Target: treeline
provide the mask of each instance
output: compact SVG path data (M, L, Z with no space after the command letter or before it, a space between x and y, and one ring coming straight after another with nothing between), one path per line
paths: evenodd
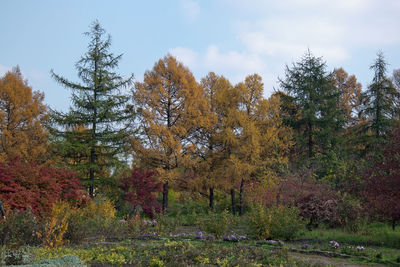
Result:
M185 194L207 197L211 211L215 208L216 195L227 194L230 198L232 213L243 214L247 201L260 201L270 205L277 203L295 204L312 223L317 224L325 219L327 210L310 211L309 206L319 207L333 198L337 209L344 203L353 211L359 207L372 207L375 213L391 219L394 225L400 218L399 130L400 70L395 70L392 77L388 76L387 63L381 52L370 67L373 74L371 84L364 90L354 75L349 75L342 67L329 72L325 62L308 51L298 62L286 66L285 75L279 79L279 89L268 98L264 97L264 86L258 74L248 75L243 81L233 85L227 78L211 72L198 83L188 68L169 54L156 62L151 70L145 71L143 82L134 82L133 75L125 78L116 72L121 55L110 53L111 39L96 21L87 35L90 39L88 50L75 65L80 83L70 81L52 70L53 79L72 91L70 111L66 112L51 110L43 103L44 97L41 92L33 92L17 68L3 76L0 81L0 198L13 209L24 191L43 186L43 182L14 190L5 174L17 161L35 166L32 170L49 168L53 171L68 169L73 170L90 196L103 195L112 199L122 209L126 200L135 206L141 206L151 217L152 211L161 208L151 195L159 190L162 195L162 211L168 209L169 189ZM80 199L86 198L72 181L74 195ZM62 194L53 200L62 199ZM55 176L54 182L61 180Z

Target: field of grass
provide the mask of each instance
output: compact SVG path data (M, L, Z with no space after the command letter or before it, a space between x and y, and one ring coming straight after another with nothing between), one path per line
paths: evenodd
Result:
M351 245L374 246L379 246L384 247L395 248L400 249L400 230L399 226L394 232L389 225L381 223L374 223L367 226L366 229L359 233L353 233L347 232L342 229L315 229L311 231L306 231L302 234L304 238L309 238L318 240L323 241L327 241L334 240L340 242L346 243Z

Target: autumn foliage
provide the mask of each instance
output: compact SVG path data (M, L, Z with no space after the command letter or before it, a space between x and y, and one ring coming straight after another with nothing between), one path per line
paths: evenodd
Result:
M113 71L118 65L121 56L115 56L109 51L111 40L97 21L91 26L89 50L76 64L81 83L74 83L51 71L53 78L62 85L73 90L70 112L47 111L43 94L32 90L17 67L0 78L0 197L7 210L31 210L34 215L50 216L43 238L49 241L45 245L55 247L62 244L63 235L70 240L78 240L97 226L102 227L104 221L98 218L115 218L114 203L123 208L126 203L132 213L143 213L152 219L155 212L168 211L168 195L176 201L197 201L199 197L208 198L210 210L218 211L230 204L233 214L243 215L252 207L247 203L258 202L260 207L253 208L254 226L261 222L259 237L269 238L273 227L271 216L276 216L276 228L298 214L309 222L309 228L323 224L334 227L355 224L362 218L367 204L373 216L392 220L393 224L400 219L400 129L390 134L400 117L400 71L395 72L393 85L391 78L386 76L386 63L381 53L371 68L375 73L372 83L365 93L354 75L350 75L342 68L329 72L327 62L308 51L299 62L285 68L285 77L279 79L279 88L269 97L265 97L264 83L260 75L253 73L234 85L226 77L211 72L198 82L187 66L169 54L155 62L153 68L145 72L142 81L136 81L132 89L133 76L125 79ZM90 196L113 200L105 205L89 202L82 208L70 209L72 205L80 206L87 196L79 181L87 186ZM71 210L71 217L55 217L51 212L60 200ZM49 166L54 162L61 163L75 171ZM129 161L141 167L130 170ZM126 95L123 89L130 89L130 95Z
M395 226L395 222L400 220L400 195L399 191L400 187L400 129L396 129L390 143L385 147L383 159L375 164L374 166L366 170L364 174L365 182L365 192L370 206L376 212L382 216L391 219L394 227Z
M124 199L133 205L136 210L139 206L148 217L153 218L154 212L160 212L161 206L157 201L157 197L156 193L161 191L162 184L156 181L156 171L148 171L135 168L131 172L129 176L127 176L121 181L120 186L124 193Z
M44 122L48 119L47 107L43 104L44 98L44 94L37 91L32 91L32 89L23 78L20 70L17 66L12 72L8 72L2 77L0 77L0 160L4 160L18 156L23 160L42 163L46 160L47 144L47 138L48 134L44 126Z
M0 197L7 206L11 209L26 210L30 207L36 215L43 215L49 212L56 201L63 200L71 201L76 204L80 204L84 199L86 195L83 190L75 173L71 171L59 168L49 167L39 167L35 164L31 163L25 163L17 158L0 163Z

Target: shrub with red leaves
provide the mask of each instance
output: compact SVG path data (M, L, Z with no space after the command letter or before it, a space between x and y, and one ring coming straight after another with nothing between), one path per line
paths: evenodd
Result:
M136 208L141 207L143 211L148 217L153 218L154 216L154 212L161 212L161 205L157 201L157 192L161 192L162 184L156 180L157 173L154 171L148 171L136 168L132 170L129 176L122 179L119 187L123 190L124 194L124 199L130 203Z
M277 200L278 204L291 205L295 205L299 210L301 216L309 220L308 228L315 227L322 223L332 227L343 226L354 228L354 224L362 217L364 212L361 207L358 200L355 200L350 194L341 194L335 191L329 184L319 183L312 178L312 170L301 170L295 173L288 174L277 187Z
M375 163L373 167L366 170L364 174L365 184L365 194L368 200L369 206L378 214L384 217L392 220L392 226L394 230L396 224L400 219L400 129L395 130L391 139L387 146L385 147L382 160Z
M82 202L84 195L79 180L74 172L60 168L46 167L41 168L34 164L21 162L19 159L15 159L0 163L0 198L6 205L12 209L25 210L31 207L33 213L37 215L42 215L50 211L53 205L56 201L63 200L69 201L78 204Z

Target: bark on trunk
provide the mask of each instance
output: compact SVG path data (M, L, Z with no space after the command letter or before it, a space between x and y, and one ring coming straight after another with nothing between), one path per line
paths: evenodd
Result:
M168 192L169 188L168 185L168 181L163 184L163 194L162 211L165 212L166 212L168 205Z
M244 180L242 179L241 181L239 195L239 216L242 216L243 215L244 201L244 195L243 197L244 191Z
M215 210L214 209L214 189L215 188L211 187L209 189L209 206L211 211Z
M230 191L231 195L232 207L232 211L233 215L236 215L236 206L235 197L235 193L234 189L231 189L231 193Z
M313 145L312 134L313 136L312 131L312 125L309 121L308 126L309 130L308 137L308 154L309 158L312 158L313 156Z

